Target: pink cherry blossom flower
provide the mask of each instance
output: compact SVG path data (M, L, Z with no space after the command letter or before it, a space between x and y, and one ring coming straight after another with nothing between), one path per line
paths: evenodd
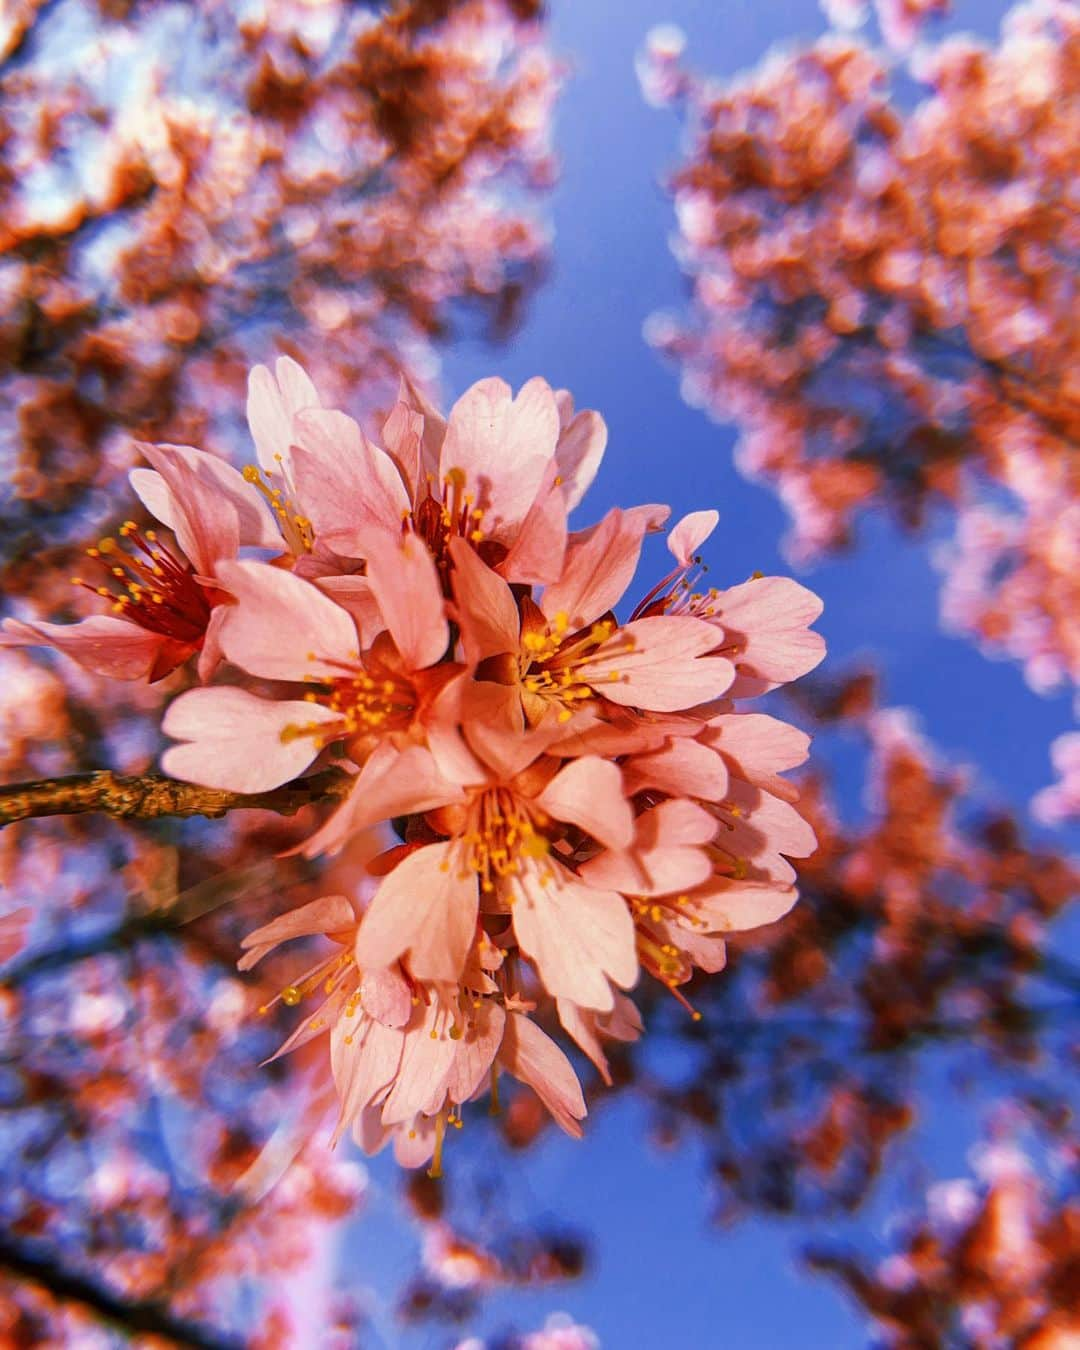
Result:
M784 773L807 757L804 734L741 703L813 668L824 649L811 627L821 602L788 578L757 578L725 590L694 591L700 548L719 523L716 511L691 512L669 534L675 566L622 621L615 612L634 580L645 534L667 521L665 506L616 509L585 530L566 529L604 449L604 422L533 379L516 396L499 380L480 381L443 418L406 384L375 445L346 414L325 407L300 367L285 359L252 375L248 411L261 467L244 478L208 468L193 450L162 454L136 484L151 508L181 534L184 474L231 503L232 534L199 582L221 589L213 624L215 648L228 663L226 680L181 694L166 711L166 771L192 781L249 793L288 782L325 756L355 775L349 795L296 850L310 857L341 851L360 832L393 820L400 840L367 862L373 892L364 909L333 895L278 918L245 940L247 969L287 938L323 934L335 949L280 993L287 1005L319 997L279 1054L327 1033L337 1138L347 1131L369 1152L391 1144L402 1165L440 1168L443 1144L467 1105L504 1071L532 1086L562 1129L577 1135L586 1109L572 1064L530 1014L554 1016L604 1079L610 1078L605 1042L636 1040L643 1027L628 992L643 971L676 994L695 971L720 972L730 935L780 920L796 900L792 863L816 846ZM274 564L237 556L241 546L282 547Z
M256 494L235 471L215 457L191 447L139 445L154 470L133 469L132 484L151 510L174 533L179 548L174 552L151 531L144 533L130 520L119 531L127 550L108 537L86 551L96 566L103 567L110 584L94 586L78 577L74 581L110 602L112 614L89 617L71 625L6 619L0 637L0 646L50 645L92 671L118 678L159 680L197 653L200 678L207 679L220 659L218 636L228 594L216 578L218 563L235 558L242 543L263 544L268 539L269 521Z
M437 814L429 809L425 818L437 837L401 860L377 890L358 941L358 956L366 965L385 966L404 956L415 977L434 980L457 980L464 964L481 915L507 915L515 940L536 967L547 991L604 1012L614 1004L611 982L626 988L637 979L632 923L624 899L613 890L584 884L571 867L581 837L618 847L631 841L632 815L617 766L596 757L582 757L563 766L541 752L553 733L514 740L472 731L481 780L455 786L455 794Z

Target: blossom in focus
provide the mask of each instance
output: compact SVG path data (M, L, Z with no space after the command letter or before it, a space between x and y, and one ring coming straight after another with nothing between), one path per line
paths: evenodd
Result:
M571 1061L541 1026L560 1027L607 1079L606 1043L635 1040L644 1028L631 994L643 971L686 1003L680 985L723 968L729 935L779 920L796 900L792 859L809 855L815 840L782 773L806 758L807 737L745 703L811 670L823 657L818 598L790 579L755 576L725 588L700 589L701 550L719 525L716 511L691 512L667 536L674 566L651 586L635 581L644 538L668 520L664 505L616 508L590 527L568 525L597 469L607 437L602 419L535 377L516 392L494 378L467 389L445 418L405 381L377 436L325 402L298 363L283 357L249 378L248 416L258 462L242 474L189 447L145 447L151 469L134 471L132 486L192 560L185 577L209 596L199 675L215 678L174 698L164 716L166 772L190 782L243 793L271 789L328 762L354 775L350 792L294 852L336 855L371 829L393 821L398 840L368 859L363 905L333 895L276 918L246 939L245 969L287 938L330 939L334 950L281 992L286 1005L317 999L281 1052L327 1035L331 1086L314 1092L306 1119L337 1099L336 1138L348 1130L369 1152L390 1143L404 1165L439 1164L444 1141L468 1104L504 1073L529 1085L565 1131L578 1135L586 1107Z

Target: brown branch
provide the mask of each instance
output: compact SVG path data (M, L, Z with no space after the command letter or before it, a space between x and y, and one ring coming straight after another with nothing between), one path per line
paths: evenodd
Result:
M262 793L244 794L190 784L156 774L122 776L107 770L9 785L0 788L0 827L31 817L98 812L122 819L205 816L215 818L237 809L263 809L290 816L304 806L319 801L341 801L348 793L354 776L334 769Z
M173 1315L166 1304L151 1300L128 1300L101 1285L59 1264L47 1255L34 1253L14 1242L5 1233L0 1235L0 1269L17 1279L34 1284L60 1300L77 1303L97 1314L103 1321L128 1333L147 1334L189 1350L239 1350L241 1343L237 1338L223 1335L205 1326Z

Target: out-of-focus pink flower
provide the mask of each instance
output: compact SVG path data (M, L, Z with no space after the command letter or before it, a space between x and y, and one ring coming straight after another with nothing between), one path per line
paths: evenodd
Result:
M1080 818L1080 732L1070 732L1056 739L1051 746L1051 760L1058 775L1059 781L1041 790L1032 800L1031 807L1033 816L1043 824L1055 826Z

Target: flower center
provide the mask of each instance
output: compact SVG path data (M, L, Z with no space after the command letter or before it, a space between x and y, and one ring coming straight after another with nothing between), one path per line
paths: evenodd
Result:
M522 634L521 683L524 693L559 705L558 721L570 721L576 704L596 696L594 685L598 680L583 669L617 630L616 621L607 619L596 622L587 630L567 641L568 616L561 611L543 630L526 631ZM603 674L603 682L614 682L620 678L618 670ZM632 650L632 638L625 638L625 650Z
M493 893L499 881L519 874L523 865L546 858L552 845L544 831L551 819L533 804L504 788L488 788L477 793L470 809L465 829L460 837L466 867L477 873L483 893Z
M372 658L366 666L341 663L344 674L336 678L313 677L321 687L304 693L304 701L326 707L338 714L338 721L295 724L282 728L281 739L288 742L301 736L313 736L321 748L335 740L358 736L368 736L408 730L416 713L417 699L415 690L411 683Z
M146 630L194 646L201 645L214 606L207 590L195 580L192 568L160 543L153 529L141 534L133 521L126 521L118 531L122 539L135 547L143 556L121 549L114 538L103 538L97 546L86 550L88 556L106 568L113 581L113 586L93 586L77 576L71 582L111 601L114 614L121 615Z
M442 484L441 496L435 493L433 480L429 479L428 496L403 518L403 530L411 530L424 541L435 561L445 593L450 595L449 576L451 565L449 550L450 540L455 537L464 538L488 565L496 566L506 554L505 546L487 537L482 527L485 511L477 505L476 494L467 490L466 475L461 469L453 468L447 472Z

